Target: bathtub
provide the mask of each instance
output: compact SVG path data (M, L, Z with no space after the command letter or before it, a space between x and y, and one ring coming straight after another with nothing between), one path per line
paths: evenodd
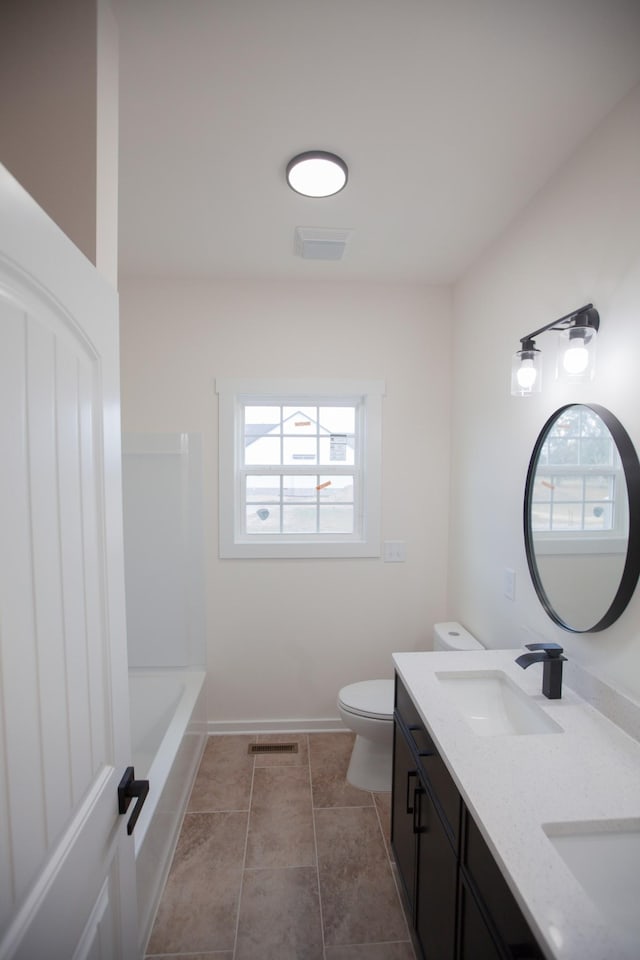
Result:
M130 669L129 676L133 762L136 779L149 779L149 793L134 830L140 945L143 954L146 946L168 872L195 775L204 749L206 720L204 698L204 670L186 669Z

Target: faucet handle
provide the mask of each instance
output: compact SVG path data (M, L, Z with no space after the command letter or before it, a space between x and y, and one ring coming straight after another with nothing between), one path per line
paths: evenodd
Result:
M549 658L559 658L563 652L563 647L554 642L539 642L537 643L525 644L526 648L532 651L544 651L548 654Z

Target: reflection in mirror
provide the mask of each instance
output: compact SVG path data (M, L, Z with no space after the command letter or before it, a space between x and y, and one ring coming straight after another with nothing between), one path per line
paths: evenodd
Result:
M562 627L573 632L591 632L605 629L619 617L633 593L640 569L640 464L628 435L617 419L607 409L594 405L572 404L557 410L545 425L534 448L527 477L524 511L525 545L530 572L537 594L549 616Z

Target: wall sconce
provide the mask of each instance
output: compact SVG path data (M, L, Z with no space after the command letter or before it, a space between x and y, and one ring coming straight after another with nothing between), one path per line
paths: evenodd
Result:
M515 396L527 396L541 391L542 369L542 352L536 347L535 338L542 333L551 330L558 331L558 350L556 362L556 378L568 383L587 382L593 379L595 367L595 347L596 335L599 328L599 314L592 304L587 304L521 338L521 349L517 351L513 358L511 380L511 394Z

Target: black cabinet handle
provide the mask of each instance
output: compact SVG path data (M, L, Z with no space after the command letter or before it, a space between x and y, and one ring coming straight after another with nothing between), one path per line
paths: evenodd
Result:
M137 798L136 803L130 818L127 824L127 834L131 835L134 829L136 823L149 791L149 780L135 780L135 775L133 766L127 767L118 787L118 811L121 816L126 813L133 798Z
M415 792L414 795L414 806L410 805L409 797L410 793L411 783L412 778L417 776L417 770L409 770L407 773L406 796L406 813L411 815L414 811L415 801Z
M413 833L416 834L424 833L428 832L428 823L423 825L422 818L422 808L421 797L427 792L423 787L419 786L414 791L413 824Z

